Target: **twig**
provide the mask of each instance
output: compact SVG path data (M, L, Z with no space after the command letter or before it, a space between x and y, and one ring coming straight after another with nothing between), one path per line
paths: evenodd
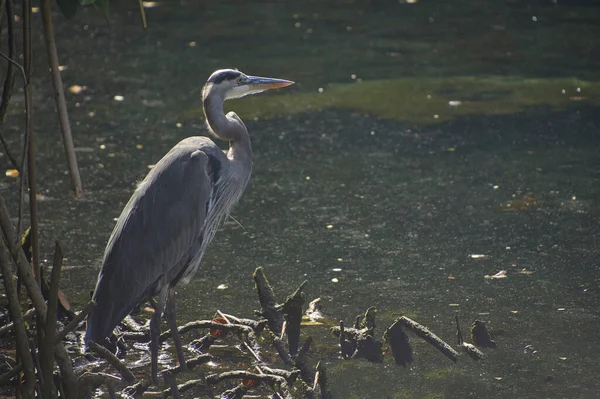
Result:
M240 399L244 398L246 393L249 391L250 387L247 386L243 383L239 383L238 385L231 389L225 391L221 393L220 398L225 399L223 398L230 399Z
M242 342L248 351L252 354L256 361L260 364L264 362L260 355L260 348L256 339L255 335L254 330L250 331L246 331L246 335L252 343L253 347L250 346L246 341L242 339ZM217 313L225 320L227 325L233 324L229 320L221 311L217 310ZM252 337L249 335L252 334Z
M431 344L442 353L451 360L457 362L458 352L424 326L414 321L407 317L403 316L396 320L413 332L418 336Z
M127 382L132 383L135 381L135 377L129 368L120 360L112 353L105 348L92 341L90 341L87 345L95 354L104 359L116 369L123 377Z
M215 385L226 379L245 379L256 380L270 384L274 384L277 383L281 384L286 382L282 376L269 374L259 374L246 371L230 371L217 374L211 374L206 377L206 383L208 384Z
M22 363L20 363L7 372L0 376L0 386L4 385L10 382L10 380L16 377L23 371L24 367Z
M96 305L95 301L90 301L80 312L76 314L74 318L57 334L55 339L55 343L59 343L72 331L76 329L79 324L83 321L88 314Z
M22 0L23 12L23 44L24 66L25 73L28 81L31 75L32 58L31 31L31 9L29 0Z
M23 140L23 147L21 157L21 166L20 170L22 171L19 184L19 192L17 234L19 240L22 233L22 224L24 208L25 206L24 201L27 175L25 173L25 169L27 161L27 156L29 149L29 141L32 130L31 111L32 113L31 88L29 84L31 73L31 10L29 0L23 0L22 4L23 14L23 57L25 66L15 63L21 71L23 76L23 87L25 103L25 134Z
M6 255L4 242L0 239L0 267L7 296L8 296L10 313L15 327L17 346L22 361L24 366L25 378L24 392L27 397L34 397L34 384L36 380L32 355L30 351L27 332L24 325L22 315L21 308L14 283L13 279L13 275L10 269L8 259Z
M257 335L260 335L267 323L265 319L258 321L252 319L244 318L239 318L235 316L221 312L221 311L217 310L218 314L222 316L223 318L228 320L232 323L237 324L246 325L253 328L253 329Z
M35 390L39 397L44 397L42 392L42 388L45 384L44 383L40 361L34 342L30 340L28 341L29 345L29 349L33 359L35 367L37 371L37 375L39 376L39 383L35 383ZM47 397L49 398L56 397L51 395Z
M140 342L141 343L150 342L151 339L149 331L125 331L118 335L121 337L125 340L128 341ZM169 339L170 335L165 338L165 339Z
M28 79L24 69L21 65L0 51L0 56L4 58L12 65L16 66L21 72L23 80L23 84L26 107L25 106L26 132L28 132L31 124L30 118L31 108L30 93ZM26 177L24 173L20 173L20 188L19 193L17 233L18 241L13 244L17 245L20 241L22 226L24 203L24 198ZM22 163L19 169L24 172L27 157L29 138L29 134L26 133L23 142ZM7 2L7 7L10 2Z
M10 217L4 200L0 195L0 225L4 239L4 242L13 246L10 250L11 254L34 306L36 314L37 322L42 325L45 323L47 307L39 286L36 281L33 275L29 264L26 259L13 226L10 221ZM55 354L58 364L61 369L62 378L65 384L66 393L68 397L76 397L78 393L76 377L74 373L71 360L65 348L61 343L57 343L55 350Z
M179 334L183 334L191 330L196 329L212 328L243 333L250 335L255 336L254 332L251 327L245 325L235 324L224 324L206 320L200 320L191 322L179 327L178 330ZM170 331L166 331L160 335L160 341L161 343L168 339L171 335ZM134 336L130 333L126 335L127 337Z
M282 391L283 391L286 398L290 397L287 382L284 377L279 375L267 374L263 373L259 368L260 373L258 374L245 371L235 371L225 372L218 374L212 374L206 377L206 385L214 385L226 379L239 379L259 381L269 384L271 386L278 384ZM276 395L281 398L281 394L279 392L275 392Z
M147 23L144 6L143 4L143 0L138 0L140 13L142 25L144 29L147 29Z
M41 359L41 372L43 376L44 384L44 398L52 397L55 390L52 382L52 378L54 362L54 347L56 332L56 328L58 300L59 283L63 260L63 255L62 250L58 241L55 241L55 247L54 258L48 297L46 322L44 328L44 344L40 347Z
M32 320L35 314L35 310L32 308L27 311L22 317L24 322L28 322ZM7 324L1 327L0 328L0 335L4 334L10 331L14 328L14 323L12 322L8 322Z
M267 374L277 375L281 376L287 380L289 384L293 384L294 382L300 374L300 370L295 369L297 370L290 371L288 370L271 368L266 366L261 366L261 370L265 372Z
M122 393L128 397L138 397L138 395L142 394L151 386L152 382L151 380L144 379L140 381L123 389Z
M56 105L59 117L59 122L63 139L63 143L72 184L76 196L79 197L83 194L83 189L73 142L64 93L62 79L58 68L59 64L55 40L51 11L51 5L50 0L42 0L41 4L43 25L47 51L47 56L50 67Z
M2 96L2 101L0 105L0 125L3 121L11 98L14 85L14 64L9 61L6 72L6 76ZM6 8L7 21L8 54L5 58L10 59L14 59L15 43L14 33L13 8L12 1L3 2L2 3L2 8ZM19 175L22 175L22 170L18 167L18 162L10 150L2 134L0 134L0 139L7 157L11 163L19 173Z
M0 0L0 30L3 30L3 22L4 16L5 0Z
M198 366L206 363L210 361L213 357L209 354L202 354L190 359L186 361L187 372ZM180 365L172 367L162 370L158 373L162 375L170 374L175 375L181 372L181 366Z
M31 87L29 83L31 72L31 9L29 0L23 0L23 33L24 61L25 65L24 70L27 78L25 87L26 97L26 133L28 145L28 149L26 157L27 161L29 190L31 231L32 266L38 285L42 284L39 267L39 249L37 207L36 172L35 163L35 145L33 127L31 120ZM41 342L42 333L38 332L38 336ZM38 328L43 328L40 324Z
M129 331L138 332L142 332L146 330L146 328L142 325L136 322L131 316L132 315L129 315L124 318L120 325Z

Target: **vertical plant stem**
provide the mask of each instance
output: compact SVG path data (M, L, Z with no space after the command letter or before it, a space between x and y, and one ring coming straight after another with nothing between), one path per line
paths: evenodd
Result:
M147 29L147 23L145 11L143 3L143 0L138 0L139 8L141 19L142 25L144 29Z
M31 85L27 84L25 88L26 93L26 108L27 112L26 127L26 134L28 142L27 161L27 173L29 189L30 222L31 228L31 265L39 288L41 285L41 279L39 259L39 250L37 200L35 153L35 138L30 113L32 108L31 101ZM24 64L28 83L31 75L31 8L28 0L23 0ZM37 330L38 346L43 345L43 323L36 323Z
M20 354L22 364L24 365L25 383L23 389L26 397L34 397L35 372L32 355L29 349L28 337L23 320L21 308L13 279L13 276L6 253L6 247L3 240L0 240L0 266L5 288L9 301L9 307L15 330L17 346Z
M39 325L44 325L46 321L47 306L42 295L40 287L37 283L33 275L29 264L22 249L18 243L15 230L11 223L10 218L4 199L0 195L0 225L5 242L14 246L9 249L12 256L22 277L25 286L33 303L36 313L36 319ZM61 370L61 376L64 383L67 398L76 398L78 393L77 379L74 372L71 360L63 344L57 342L55 348L55 353L58 365Z
M3 27L2 25L2 21L4 16L5 4L6 0L1 0L0 3L0 31L1 31Z
M66 154L69 171L73 188L77 197L81 196L83 192L82 184L77 163L68 115L62 80L58 67L59 65L54 33L51 11L51 5L50 0L41 0L42 17L47 51L47 56L50 67L56 105L59 117L59 122L62 134L64 148Z
M30 352L33 359L34 365L37 370L38 374L38 381L35 385L35 390L38 397L42 398L42 390L41 386L43 386L44 382L41 376L41 367L39 359L38 353L36 350L35 344L33 342L29 341L30 348Z
M25 72L28 80L30 79L31 73L32 58L31 45L31 9L29 0L22 0L23 14L23 44L24 66Z
M33 128L31 121L31 87L28 83L31 75L31 10L29 0L23 0L23 42L24 68L27 81L25 88L26 94L26 110L27 114L26 125L26 133L28 141L27 161L30 205L31 231L32 261L32 266L38 285L41 284L39 265L38 229L37 210L36 189L35 148Z
M41 359L41 370L43 377L44 384L43 386L44 390L43 397L47 399L56 397L56 390L53 383L54 353L58 300L59 283L63 259L63 255L62 250L58 241L56 240L53 266L51 274L50 286L47 307L46 322L44 328L44 345L40 347Z
M0 105L0 124L3 123L12 93L14 82L14 66L10 61L7 66L6 75L3 88L2 97L2 101ZM15 45L13 15L12 2L10 1L2 0L0 7L0 13L3 13L4 9L6 9L7 21L7 36L8 58L14 59ZM0 141L9 160L18 171L21 176L22 171L19 167L16 159L10 150L2 134L0 134Z

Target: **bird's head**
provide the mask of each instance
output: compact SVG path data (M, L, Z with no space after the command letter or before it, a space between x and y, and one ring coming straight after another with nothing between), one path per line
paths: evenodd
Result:
M222 69L214 72L209 78L203 89L203 98L205 98L210 94L220 94L224 100L239 98L243 97L247 95L256 94L264 91L270 89L285 87L295 83L287 80L280 79L252 76L247 75L240 71L229 69Z

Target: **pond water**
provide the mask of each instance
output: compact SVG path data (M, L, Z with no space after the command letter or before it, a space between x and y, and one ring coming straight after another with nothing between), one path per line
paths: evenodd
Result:
M43 256L51 259L53 240L60 239L67 257L62 287L76 308L82 307L94 286L104 247L121 209L150 166L183 137L206 134L201 109L200 88L213 70L233 66L249 74L284 78L298 82L289 88L226 104L245 120L253 140L254 170L251 183L232 217L216 236L194 281L178 290L179 323L211 316L216 309L249 317L258 306L250 273L262 265L281 298L307 278L306 299L322 298L326 313L350 323L369 306L377 306L379 333L397 317L408 314L451 343L454 339L454 315L459 314L465 331L474 319L483 319L496 334L497 350L486 350L487 360L475 363L463 357L456 365L414 338L415 362L406 368L395 366L389 353L383 365L326 358L332 393L339 398L593 398L598 396L600 305L600 6L594 1L439 1L215 2L171 0L146 9L149 29L141 29L136 1L112 5L109 24L95 9L85 9L69 22L56 12L57 40L65 87L79 86L66 94L86 196L76 200L71 193L45 63L39 14L35 14L35 128L38 133L40 209ZM16 94L4 131L14 149L20 139L22 94ZM4 176L0 189L7 202L15 203L15 180ZM333 340L325 328L307 327L304 331L322 343ZM507 278L484 278L505 270ZM2 167L11 168L3 156Z

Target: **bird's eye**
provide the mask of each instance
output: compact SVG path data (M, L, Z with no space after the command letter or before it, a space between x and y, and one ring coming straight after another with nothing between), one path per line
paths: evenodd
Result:
M238 84L244 83L243 82L243 78L241 77L240 76L237 80Z

